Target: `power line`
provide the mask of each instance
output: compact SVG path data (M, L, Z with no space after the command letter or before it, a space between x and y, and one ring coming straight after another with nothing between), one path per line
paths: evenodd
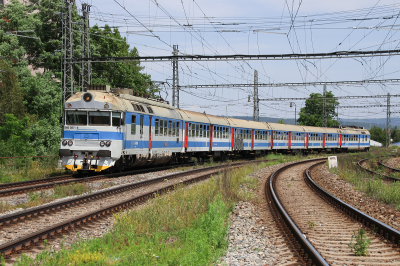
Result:
M77 63L83 60L83 61L92 60L92 62L110 62L133 61L149 62L158 61L166 61L176 59L183 61L221 61L244 60L283 60L306 59L342 58L366 57L400 55L400 49L395 50L364 51L341 51L326 53L302 54L287 54L253 55L238 54L232 55L192 55L162 56L131 57L96 57L77 59L72 63Z
M258 87L288 87L307 86L328 85L349 84L353 84L376 83L400 83L400 79L384 79L380 80L370 80L350 81L346 81L316 82L294 83L258 83ZM180 88L196 88L194 89L203 88L219 88L242 87L253 87L255 84L250 83L248 84L216 84L194 85L190 85L180 86Z

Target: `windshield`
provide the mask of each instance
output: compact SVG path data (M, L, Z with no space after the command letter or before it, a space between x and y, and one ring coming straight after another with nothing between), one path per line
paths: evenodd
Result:
M87 125L87 112L83 111L67 111L66 114L66 125Z
M112 112L112 126L120 126L121 124L121 114L118 112Z
M95 125L110 126L110 112L102 112L98 111L96 112L89 112L89 125Z

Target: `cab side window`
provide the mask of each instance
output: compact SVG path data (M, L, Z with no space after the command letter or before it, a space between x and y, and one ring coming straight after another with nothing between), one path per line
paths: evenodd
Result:
M131 131L132 136L133 135L136 134L136 115L132 115Z

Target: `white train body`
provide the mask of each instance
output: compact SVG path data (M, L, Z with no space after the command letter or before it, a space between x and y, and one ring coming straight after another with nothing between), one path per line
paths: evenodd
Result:
M172 161L184 162L193 157L204 159L211 157L222 158L239 154L247 156L254 156L272 151L283 152L295 152L299 150L306 152L313 150L343 151L352 150L369 150L370 135L367 130L348 128L344 129L286 125L263 122L257 122L216 116L178 109L163 103L122 93L128 90L114 90L114 93L103 91L92 91L77 93L68 99L65 104L64 134L60 146L60 155L63 165L72 171L94 171L99 172L110 168L114 170L121 170L126 167L136 167L150 165L165 164Z

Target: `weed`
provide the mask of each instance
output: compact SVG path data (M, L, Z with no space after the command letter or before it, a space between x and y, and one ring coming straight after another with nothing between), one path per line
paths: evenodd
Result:
M371 241L371 239L367 238L367 236L365 230L366 229L360 228L357 233L355 231L350 242L349 247L353 253L354 251L355 253L355 255L358 256L367 256L368 254L368 249L370 245ZM353 239L355 239L355 243L353 243Z
M307 221L307 224L311 230L312 229L317 225L315 223L311 221Z

